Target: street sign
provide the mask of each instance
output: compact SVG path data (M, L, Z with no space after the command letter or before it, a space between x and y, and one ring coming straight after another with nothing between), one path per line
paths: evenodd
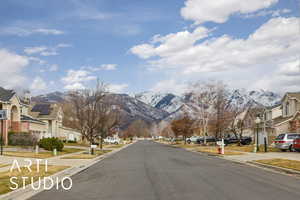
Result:
M97 149L97 145L91 145L91 148L95 149L96 147Z
M0 110L0 120L6 120L7 118L7 110Z

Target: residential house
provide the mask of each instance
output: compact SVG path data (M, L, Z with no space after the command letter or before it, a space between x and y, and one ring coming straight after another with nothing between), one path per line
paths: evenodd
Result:
M46 127L44 133L39 135L39 138L50 137L56 137L61 139L64 140L80 141L81 139L81 134L77 130L66 127L62 124L64 114L63 113L62 107L57 104L53 103L38 103L34 105L33 105L31 109L30 110L30 115L37 119L46 123Z
M274 128L277 136L281 133L288 132L296 132L300 133L300 92L297 93L286 93L282 99L281 108L280 106L281 112L281 116L275 119L274 120Z
M41 103L30 105L30 97L25 95L25 97L21 98L12 90L8 90L0 87L0 110L6 110L7 115L7 119L1 122L1 133L4 139L4 143L8 145L8 133L11 132L19 133L20 132L24 132L35 135L39 139L46 137L56 137L67 140L72 140L81 141L81 134L77 131L73 129L62 126L63 113L62 109L59 105L55 104L45 103Z
M7 114L7 120L3 120L2 125L3 134L4 142L6 145L8 142L8 133L11 132L27 132L31 134L38 134L42 133L45 129L46 125L45 123L32 117L28 115L28 109L30 101L31 100L20 98L19 98L13 90L7 90L1 87L0 88L0 109L2 110L6 110Z

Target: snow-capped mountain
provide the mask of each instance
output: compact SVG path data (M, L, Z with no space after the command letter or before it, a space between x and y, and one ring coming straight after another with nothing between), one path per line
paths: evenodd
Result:
M197 104L193 102L193 95L182 95L180 96L170 93L142 92L142 93L130 95L126 94L111 94L114 98L117 105L121 108L122 120L122 126L125 127L135 120L140 119L150 124L151 123L158 122L162 120L169 121L179 117L186 113L191 116L196 116L197 112L200 109ZM243 89L237 89L228 92L228 96L230 100L230 103L243 106L244 105L265 106L271 106L280 102L281 96L275 93L263 90L251 91L247 91ZM32 101L37 102L52 102L60 103L68 99L68 94L65 92L54 92L48 94L40 95L32 98Z
M161 109L169 113L167 119L171 119L176 118L180 116L184 113L188 113L188 114L193 116L199 108L192 100L192 96L185 95L179 96L169 93L164 93L144 92L136 95L134 97L156 108ZM229 102L236 105L242 106L246 105L259 106L271 106L276 104L280 102L281 96L275 93L268 91L260 90L254 91L248 91L244 89L235 89L237 90L228 91Z

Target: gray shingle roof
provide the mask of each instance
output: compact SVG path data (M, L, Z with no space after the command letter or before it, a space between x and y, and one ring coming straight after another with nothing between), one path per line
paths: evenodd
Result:
M1 87L0 88L0 101L8 101L14 96L15 92L12 90L7 90Z
M30 121L34 122L41 123L45 124L46 123L42 121L31 117L27 115L21 115L21 121Z

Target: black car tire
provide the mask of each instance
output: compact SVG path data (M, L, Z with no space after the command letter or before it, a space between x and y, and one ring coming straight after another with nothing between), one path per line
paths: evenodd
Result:
M191 140L187 140L187 143L190 144L191 142Z

